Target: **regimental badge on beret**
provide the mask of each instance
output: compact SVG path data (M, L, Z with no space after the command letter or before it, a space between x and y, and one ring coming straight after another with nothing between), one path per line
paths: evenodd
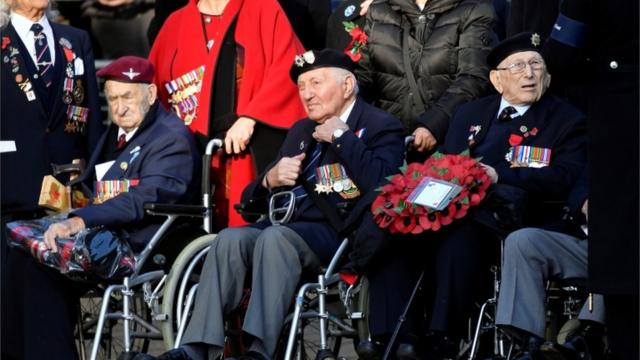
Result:
M315 56L313 52L312 51L308 51L304 53L303 52L302 56L306 63L313 64L315 61Z
M127 76L130 80L134 80L134 78L141 74L138 72L134 72L132 67L131 69L131 66L127 72L122 72L123 75Z
M349 17L354 13L356 9L355 5L350 5L346 7L344 11L344 16L348 18Z
M294 62L290 69L290 77L296 83L298 76L308 71L320 68L331 67L341 68L353 73L355 71L356 63L351 60L346 54L333 49L326 49L322 50L310 50L300 55L295 55Z
M541 42L541 38L539 34L535 33L534 32L531 36L530 41L531 39L531 44L536 47L538 47L539 46Z

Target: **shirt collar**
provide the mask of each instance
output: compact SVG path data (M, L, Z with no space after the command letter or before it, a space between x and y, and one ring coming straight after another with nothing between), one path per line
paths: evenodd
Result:
M512 118L516 116L523 116L527 111L530 107L532 105L513 105L511 104L503 98L501 98L501 102L497 114L500 114L504 108L511 106L517 111L517 115L515 114L512 115Z
M125 138L127 142L132 138L139 128L140 127L136 128L128 133L125 132L125 130L119 127L118 130L118 134L117 138L118 138L123 134L125 134Z
M339 117L342 122L347 123L347 121L352 111L355 104L355 98L352 102L340 116Z
M17 33L21 38L26 38L28 34L31 30L32 24L36 23L40 24L45 32L52 31L52 28L47 18L44 14L38 21L34 22L26 17L15 12L11 12L10 15L11 22Z

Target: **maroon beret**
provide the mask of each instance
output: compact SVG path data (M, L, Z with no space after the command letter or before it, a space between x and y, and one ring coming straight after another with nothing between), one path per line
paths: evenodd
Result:
M137 83L152 83L154 74L154 69L152 64L147 59L134 56L124 56L115 60L108 65L97 72L97 76L103 78L106 80L113 80L122 82Z

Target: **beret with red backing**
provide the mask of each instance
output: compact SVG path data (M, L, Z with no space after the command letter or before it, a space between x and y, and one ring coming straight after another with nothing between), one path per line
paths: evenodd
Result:
M154 74L154 67L147 59L134 56L124 56L115 60L105 67L101 69L96 73L98 77L105 78L105 80L113 80L121 82L138 83L152 83Z

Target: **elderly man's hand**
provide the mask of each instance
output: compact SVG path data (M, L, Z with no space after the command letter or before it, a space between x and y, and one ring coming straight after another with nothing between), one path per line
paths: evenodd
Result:
M320 125L316 126L313 134L312 135L315 140L319 142L324 142L331 143L333 134L335 130L339 129L348 130L349 128L344 122L337 117L333 116Z
M480 163L480 164L485 170L487 174L490 179L491 183L497 183L498 181L498 175L495 169L492 167L483 163Z
M52 250L54 253L58 251L57 246L55 242L56 238L69 238L85 228L85 224L82 218L78 217L73 217L60 222L51 224L47 230L44 235L44 243L47 248Z
M293 157L284 157L272 168L268 171L263 180L262 185L266 188L270 189L283 186L291 186L295 185L297 179L302 171L302 162L305 157L305 153L301 153Z
M114 7L130 4L134 2L134 0L98 0L99 3L105 6Z
M246 117L239 117L227 132L224 140L226 153L229 154L238 154L245 151L246 147L250 140L253 133L256 121Z
M360 4L361 9L359 14L361 15L359 16L364 16L367 12L369 8L369 7L373 1L374 0L366 0Z
M584 214L585 218L585 219L588 223L588 198L583 204L581 208L581 212Z
M427 128L423 127L417 127L413 133L414 137L414 144L413 142L414 147L418 152L422 152L432 150L437 144L437 140L433 135Z

